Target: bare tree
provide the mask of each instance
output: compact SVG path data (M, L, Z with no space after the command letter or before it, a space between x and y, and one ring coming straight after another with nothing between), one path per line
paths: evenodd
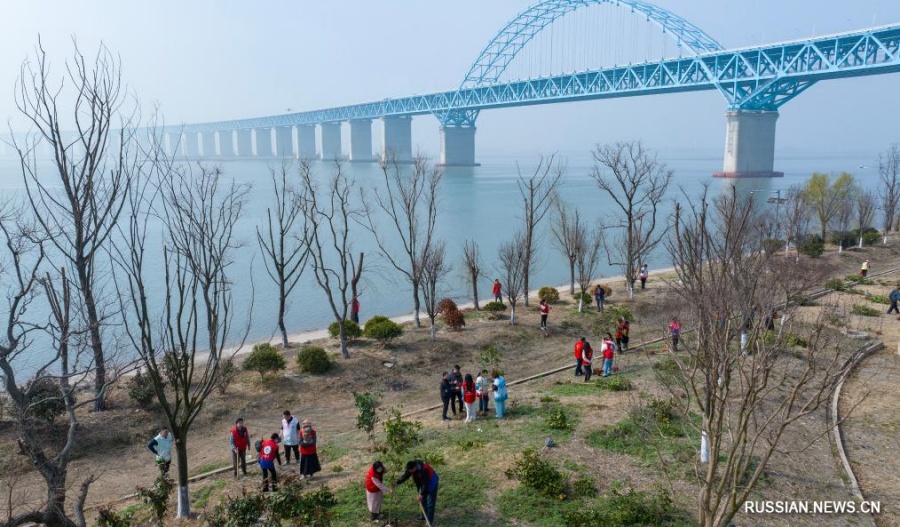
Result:
M758 317L747 332L747 354L741 354L735 345L732 323L745 327L747 313L768 313L786 299L782 294L789 289L770 287L771 255L761 251L747 251L761 242L749 200L739 201L733 194L709 201L704 194L697 203L689 203L687 209L677 204L671 240L667 243L679 280L672 285L687 315L682 319L694 329L683 353L670 355L677 367L676 382L666 382L686 416L695 403L704 420L697 430L701 436L698 508L699 525L725 527L753 492L772 457L785 450L782 438L798 421L822 408L829 401L834 387L846 370L846 345L819 321L799 325L777 335L768 334L764 317ZM797 359L787 340L787 335L794 332L807 338L808 346ZM691 419L685 419L689 426L696 426Z
M877 205L877 199L874 193L868 190L860 190L856 196L856 209L859 233L859 247L862 248L863 244L863 236L865 229L869 228L874 218Z
M446 259L445 243L441 240L435 240L423 256L421 268L422 272L422 290L426 311L430 321L430 341L436 341L436 318L440 296L439 287L453 268Z
M383 257L410 282L413 295L414 321L417 328L421 326L419 314L420 306L421 267L424 254L428 252L433 241L434 230L438 213L438 188L443 176L443 171L437 167L432 166L424 155L418 153L413 161L412 170L409 174L394 158L382 160L383 185L374 188L375 204L387 217L399 237L402 254L397 254L396 245L387 242L384 233L376 224L373 210L367 207L364 226L371 232ZM363 198L364 206L368 202Z
M567 258L570 272L570 294L575 294L576 270L576 261L585 243L584 237L586 230L582 224L577 210L570 214L564 203L557 199L554 206L556 211L551 228L554 244L561 253Z
M663 233L657 231L657 212L669 185L673 172L657 160L656 154L646 149L640 141L597 145L593 151L594 164L592 175L599 187L621 211L623 217L606 226L613 227L618 233L617 237L604 239L609 263L621 268L626 278L626 287L632 299L634 294L634 285L639 270L645 258L662 240Z
M190 431L207 398L219 384L220 365L241 348L249 330L249 320L242 335L235 334L232 279L228 272L238 245L234 230L243 210L249 187L224 181L219 168L175 166L156 149L158 156L149 165L148 172L133 191L128 212L127 231L122 233L127 242L116 247L115 259L124 278L117 286L122 303L123 325L147 372L173 437L177 462L178 517L190 517L187 444ZM162 243L164 289L150 289L155 268L146 260L147 241ZM148 226L155 227L154 220L162 223L161 238L148 240ZM230 341L239 343L232 350L225 346Z
M105 390L108 385L102 327L110 315L102 312L97 275L103 270L97 256L107 244L126 202L133 172L128 150L133 136L131 126L132 116L125 106L127 98L122 82L120 61L102 44L93 58L87 59L75 43L72 58L66 62L64 80L58 80L51 74L50 60L39 39L33 58L22 65L15 92L17 109L29 122L37 133L24 143L16 142L29 202L40 225L59 257L66 259L73 269L81 306L88 321L94 364L94 411L105 410ZM36 150L39 140L50 145L53 157L53 178L44 175L44 163L37 162Z
M517 162L518 179L517 183L523 205L523 229L525 257L523 282L524 292L524 304L527 308L529 304L528 296L530 275L534 265L534 256L537 251L537 228L544 217L549 211L556 197L557 190L566 173L566 166L558 161L554 166L555 154L548 157L541 156L537 165L531 175L525 178Z
M362 272L362 252L358 261L354 260L350 234L351 224L362 220L363 213L351 203L352 185L343 173L340 162L336 161L333 175L324 189L320 189L313 178L311 166L308 162L300 162L300 177L309 201L306 211L308 244L316 282L325 294L329 306L338 324L342 358L349 358L345 325L352 300L351 293L352 282L358 281L357 274Z
M897 217L898 203L900 203L900 145L894 143L886 152L879 154L878 163L878 168L880 180L881 208L883 215L883 230L885 234L895 229L895 221Z
M832 225L834 229L833 233L837 233L839 248L839 253L844 247L844 238L845 234L849 229L854 218L855 206L855 202L848 199L836 204Z
M785 255L787 255L788 248L791 243L798 247L803 237L807 234L812 215L812 209L807 200L803 186L799 185L794 185L789 188L785 195L785 217L787 224L785 228L787 240L786 239Z
M603 243L603 234L602 229L588 235L586 228L581 227L584 231L580 236L585 240L580 246L576 256L575 262L577 271L577 279L581 295L580 295L578 307L579 312L583 312L583 300L588 291L595 276L597 267L600 259L600 253Z
M475 311L479 311L478 284L479 279L482 273L482 264L477 243L473 240L465 240L463 251L463 261L467 279L471 283Z
M506 298L511 307L510 324L516 324L516 308L520 299L528 293L525 287L525 269L527 265L527 241L524 232L520 231L514 234L512 240L504 243L499 247L498 254L499 263L498 270L504 278Z
M61 275L61 286L57 286L54 277L48 273L41 277L40 269L45 261L44 234L35 227L22 209L7 205L0 212L0 235L2 239L2 264L0 268L0 286L4 289L5 297L3 330L0 334L0 378L10 406L15 429L19 435L17 443L19 453L25 456L44 481L47 496L41 509L14 510L12 502L6 519L0 526L9 527L35 523L56 527L85 527L84 505L90 485L96 480L92 473L81 482L73 504L74 520L66 514L69 463L77 441L76 431L78 426L76 410L81 406L94 404L92 396L76 404L74 395L79 383L93 374L92 360L83 360L80 351L88 349L81 336L88 330L76 324L81 318L73 301L72 290L65 276ZM43 419L41 408L49 404L61 409L68 421L64 435ZM27 319L25 313L41 311L33 308L41 290L46 291L50 316L45 320ZM33 347L33 334L46 331L52 342L52 346ZM26 384L18 377L23 371L35 367L35 373ZM60 387L56 396L42 390L48 383Z
M285 320L288 298L299 281L308 259L309 251L306 241L308 237L307 232L295 233L298 219L304 232L306 227L304 209L308 201L303 194L288 183L288 166L283 164L279 173L271 172L273 187L274 207L274 218L272 208L267 208L267 226L264 232L257 226L257 240L263 255L267 272L278 288L278 326L281 333L283 348L288 348L289 344Z

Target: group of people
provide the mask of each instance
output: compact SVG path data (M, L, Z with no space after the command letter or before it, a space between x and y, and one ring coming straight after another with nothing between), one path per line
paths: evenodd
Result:
M406 464L404 473L394 483L392 487L403 483L411 478L417 489L417 499L423 514L420 520L427 520L429 525L433 525L439 481L438 473L427 463L421 460L411 460ZM383 483L383 477L387 469L381 461L376 461L369 467L365 481L367 504L373 522L379 522L384 494L393 490Z
M475 421L476 416L487 416L489 412L489 401L493 399L497 418L504 418L505 408L508 393L505 379L500 371L495 369L491 374L484 368L474 380L471 373L462 374L459 365L455 365L450 372L443 372L440 384L440 395L442 403L442 419L446 421L452 420L447 411L452 409L452 414L455 418L465 407L465 422L470 423Z
M593 374L595 361L593 348L589 341L585 337L581 337L574 345L575 369L575 377L584 376L584 382L589 382ZM613 342L613 337L611 333L606 333L602 341L600 349L602 361L602 376L607 377L613 373L614 367L615 354L617 349L622 350Z

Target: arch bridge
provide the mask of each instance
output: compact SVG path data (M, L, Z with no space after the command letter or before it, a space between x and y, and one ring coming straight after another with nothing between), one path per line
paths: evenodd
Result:
M295 113L167 127L170 148L180 148L188 157L275 156L342 158L341 125L348 122L350 131L349 160L356 162L372 162L372 120L381 119L383 141L380 156L392 155L400 162L412 160L411 118L431 114L437 118L441 132L441 165L474 166L476 122L480 112L499 108L690 91L718 90L727 102L725 159L721 177L780 176L774 169L775 125L780 107L821 80L900 72L900 23L825 36L737 49L724 49L716 40L690 22L669 11L638 0L542 0L513 17L482 50L456 89ZM639 21L647 36L648 56L651 38L661 41L660 59L623 59L622 48L643 46L643 36L629 39L627 26L609 13ZM567 59L580 54L582 62L567 73L551 71ZM600 8L594 22L572 23L572 15ZM539 50L528 55L541 39L550 42L550 54ZM581 40L568 47L559 44L573 34ZM613 66L596 66L606 60L614 62ZM597 50L608 53L604 59ZM594 40L598 35L608 41Z

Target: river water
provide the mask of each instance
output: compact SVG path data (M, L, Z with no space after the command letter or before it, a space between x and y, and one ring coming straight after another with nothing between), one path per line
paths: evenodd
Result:
M538 161L533 154L517 156L490 156L489 152L480 158L481 166L469 168L448 167L440 189L440 211L435 234L447 242L448 255L454 267L443 287L445 295L463 303L471 300L462 265L462 246L466 239L478 241L486 273L478 287L482 297L489 296L491 280L501 274L496 269L496 250L521 224L521 199L516 185L518 164L524 174L530 174ZM230 273L234 283L237 325L242 326L249 320L249 343L276 336L276 287L266 273L256 238L256 226L262 226L271 197L270 170L279 168L279 160L209 161L222 167L226 177L251 186L246 211L235 232L242 245L237 251ZM803 181L814 171L855 173L863 187L877 187L876 153L842 154L815 152L776 155L776 169L785 172L785 178L734 180L713 179L710 174L721 169L721 150L659 152L659 159L675 172L664 208L660 211L663 229L676 201L698 196L705 183L717 192L737 184L739 193L769 193ZM379 254L370 234L359 226L352 235L355 251L366 252L367 269L362 286L361 309L362 321L375 314L394 316L412 313L411 289ZM564 157L568 170L559 194L568 209L575 210L592 225L617 211L590 176L592 164L589 152ZM324 327L334 320L323 293L315 283L311 268L306 270L291 299L286 322L290 333ZM531 288L568 282L567 260L552 246L549 216L540 227L539 248ZM348 164L344 166L357 188L358 198L372 203L373 189L384 180L377 164ZM23 194L23 179L16 159L0 158L0 197L7 199ZM647 260L651 270L671 266L663 249ZM383 217L375 219L386 239L396 245L397 237ZM324 181L331 175L332 164L319 162L314 165L316 177ZM602 263L598 277L618 275L622 271ZM107 286L104 293L111 296L115 291ZM162 253L151 247L157 260ZM22 362L20 369L26 370L30 367Z

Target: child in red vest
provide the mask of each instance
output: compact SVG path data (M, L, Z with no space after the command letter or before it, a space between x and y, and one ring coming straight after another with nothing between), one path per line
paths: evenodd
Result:
M547 319L550 311L550 307L546 300L541 300L540 303L541 328L542 331L546 331L547 327Z
M603 377L609 376L612 372L615 353L615 345L611 336L608 332L601 348L604 360L603 367Z
M242 475L246 477L246 452L249 446L250 436L248 429L244 425L243 417L236 418L235 427L231 428L230 441L230 445L232 453L233 465L233 474L236 479L238 476L238 465L240 465Z
M309 420L304 420L302 423L300 441L300 471L304 478L312 478L313 475L321 470L320 463L317 454L317 438L316 431L313 429Z
M592 375L592 368L593 350L589 342L585 341L584 346L582 352L582 360L584 367L584 382L589 382Z
M258 460L260 468L262 469L263 481L263 492L269 492L270 475L272 484L271 490L277 491L277 474L275 469L274 462L277 458L279 466L281 463L281 459L278 445L276 440L280 438L277 433L273 433L270 438L262 442L259 447L259 456Z
M391 491L383 482L383 476L385 472L385 467L380 461L376 461L368 470L365 483L367 504L373 522L378 522L385 492Z

